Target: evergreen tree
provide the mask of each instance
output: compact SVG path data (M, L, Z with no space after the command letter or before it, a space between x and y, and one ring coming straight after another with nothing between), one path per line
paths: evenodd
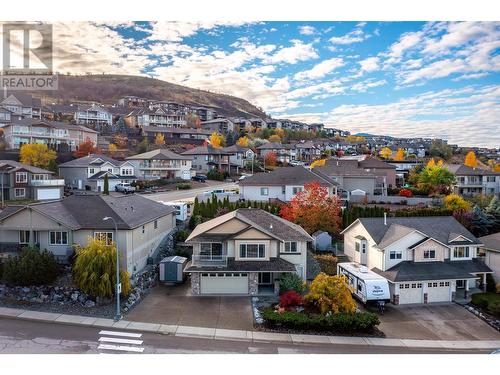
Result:
M103 194L105 195L109 195L109 180L107 172L104 177L104 181Z

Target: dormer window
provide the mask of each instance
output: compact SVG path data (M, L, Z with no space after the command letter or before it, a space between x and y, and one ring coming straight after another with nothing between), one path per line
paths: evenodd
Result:
M468 258L469 256L469 247L467 246L458 246L460 247L455 247L453 251L453 257L456 258Z

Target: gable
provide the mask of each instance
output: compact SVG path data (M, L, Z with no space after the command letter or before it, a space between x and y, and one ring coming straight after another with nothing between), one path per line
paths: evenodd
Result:
M210 229L205 232L207 234L221 234L236 233L248 227L248 224L245 223L238 219L234 218L231 219L221 224Z
M460 242L464 241L473 242L470 239L462 235L456 235L456 237L454 236L450 236L452 237L449 242Z
M11 94L1 103L7 105L11 105L22 106L22 104L15 96Z
M1 222L2 229L24 229L28 230L30 225L30 213L28 209L24 209L8 217ZM51 229L64 228L63 225L48 217L40 213L35 211L31 211L31 223L33 230L44 230Z
M261 231L255 228L248 228L250 229L244 231L233 237L235 239L272 239L274 238Z

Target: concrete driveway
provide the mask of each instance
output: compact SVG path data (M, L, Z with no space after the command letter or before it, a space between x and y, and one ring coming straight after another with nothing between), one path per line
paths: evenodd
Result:
M396 306L389 304L384 315L380 317L381 324L378 326L386 335L387 338L417 339L440 340L496 340L500 339L500 333L483 321L464 309L463 307L455 304L438 304L406 306Z
M160 285L154 288L148 296L125 317L126 320L157 323L177 325L209 327L242 330L253 330L253 316L249 297L195 297L189 295L189 281L182 285Z

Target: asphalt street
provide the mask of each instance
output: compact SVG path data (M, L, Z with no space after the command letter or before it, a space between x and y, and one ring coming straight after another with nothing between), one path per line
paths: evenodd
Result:
M176 190L167 192L163 192L150 194L145 194L142 196L156 201L160 201L167 202L181 200L194 200L195 197L200 194L214 189L233 189L239 186L235 183L222 183L214 181L208 181L205 187L187 190Z

